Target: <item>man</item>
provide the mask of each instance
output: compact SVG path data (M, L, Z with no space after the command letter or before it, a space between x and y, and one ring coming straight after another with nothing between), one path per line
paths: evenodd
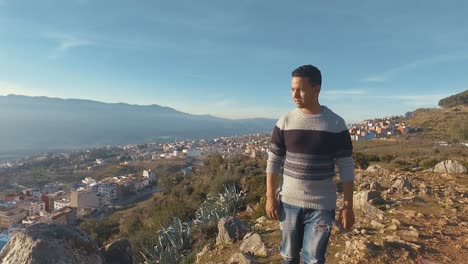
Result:
M344 229L350 229L354 224L353 201L354 173L354 162L352 158L352 145L349 133L343 119L328 108L319 104L319 94L321 90L322 77L319 69L311 65L303 65L292 72L292 98L297 108L283 115L278 121L273 131L267 167L267 194L266 212L271 219L280 219L281 235L280 250L286 264L299 263L301 249L304 264L325 263L325 255L332 226L335 220L336 196L336 185L333 180L335 163L338 167L340 179L343 184L344 204L339 213L338 220ZM281 166L283 170L278 193L278 179L281 173Z

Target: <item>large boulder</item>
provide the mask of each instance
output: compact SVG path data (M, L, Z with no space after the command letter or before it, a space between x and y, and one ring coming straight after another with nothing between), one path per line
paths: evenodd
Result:
M360 210L365 213L366 216L371 219L378 218L380 219L383 218L383 211L382 211L371 204L371 203L378 204L385 200L381 197L381 196L380 192L376 191L362 191L360 192L359 192L353 196L353 201L354 207L358 210Z
M445 160L435 165L432 171L434 172L441 173L467 173L467 171L466 167L465 167L457 161L451 160Z
M267 256L267 251L265 243L262 240L259 234L257 233L248 233L245 237L243 242L240 247L240 250L244 253L250 253L256 256L260 256L265 257Z
M220 219L218 223L218 235L216 239L216 245L223 244L232 244L243 239L246 234L251 230L248 225L237 218L238 217L231 216L225 217Z
M85 233L74 227L62 225L50 224L37 224L29 227L24 231L13 234L4 248L0 253L0 263L7 264L41 264L45 263L64 264L101 264L105 263L102 255L96 243Z

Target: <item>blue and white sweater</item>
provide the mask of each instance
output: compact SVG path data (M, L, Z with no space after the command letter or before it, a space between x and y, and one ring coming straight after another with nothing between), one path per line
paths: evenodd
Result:
M321 114L305 114L298 108L287 113L279 119L273 131L267 166L267 173L281 175L281 168L284 167L279 192L281 202L305 208L309 208L330 210L336 208L336 185L333 180L335 163L338 167L341 182L354 181L354 162L352 156L352 145L350 135L343 119L325 106L323 105Z

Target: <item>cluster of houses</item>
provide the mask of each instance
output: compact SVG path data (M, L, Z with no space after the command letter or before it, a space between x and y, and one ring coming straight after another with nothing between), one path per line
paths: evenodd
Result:
M5 195L0 201L0 250L14 231L23 229L29 225L40 223L54 224L75 225L80 214L91 209L98 209L111 204L121 197L136 193L152 184L156 181L156 173L150 170L144 170L142 176L135 177L129 176L108 177L100 181L96 181L88 176L79 184L69 192L64 191L64 184L55 184L47 185L42 188L31 188L23 190L18 193Z
M58 189L52 192L44 193L38 189L26 189L19 193L4 196L2 200L0 200L0 230L3 230L0 236L0 250L5 245L8 238L15 230L20 230L31 224L40 223L72 225L76 223L77 215L77 209L69 206L63 206L54 203L54 200L61 201L65 196L65 192Z
M134 177L136 176L124 176L108 177L100 181L97 181L89 177L82 180L82 184L72 189L68 200L69 206L80 209L81 208L100 208L107 205L111 205L121 198L125 196L137 193L148 186L153 185L156 181L156 172L149 170L144 170L142 176Z
M403 122L399 122L398 119L392 119L388 118L388 119L365 120L359 124L355 124L350 126L349 131L352 141L367 140L378 138L386 138L390 136L397 135L403 135L408 133L412 130Z
M141 176L120 176L108 177L98 181L86 176L80 183L75 183L70 188L62 184L50 184L40 188L28 188L14 194L6 195L0 199L0 251L12 233L34 223L57 223L74 226L79 218L84 217L92 210L115 204L147 187L154 185L156 181L156 172L146 169ZM203 139L197 140L182 140L164 144L148 144L150 147L142 148L137 145L128 145L122 148L122 154L130 158L119 161L121 166L129 166L136 165L143 160L168 159L181 158L194 165L202 161L204 156L215 153L228 157L238 155L245 155L255 158L260 156L267 157L270 135L266 134L253 134L249 135L226 137L221 137L210 140ZM86 170L93 166L101 166L114 161L109 158L105 159L98 158L94 161L94 165L87 165ZM12 163L2 163L3 168L20 167L21 163ZM185 175L192 170L192 165L181 170ZM68 159L70 155L64 154L58 154L61 158ZM34 157L35 160L47 158L43 157ZM73 166L77 169L77 165Z

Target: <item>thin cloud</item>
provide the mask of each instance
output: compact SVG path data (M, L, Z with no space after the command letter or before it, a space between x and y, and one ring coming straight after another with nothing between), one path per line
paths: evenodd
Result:
M363 95L367 94L367 91L363 90L328 90L323 92L325 93L323 94L328 95Z
M368 97L379 100L392 101L397 105L399 103L406 105L417 107L428 106L432 107L436 105L442 99L451 95L453 93L442 93L438 94L429 94L407 95L391 95L371 96Z
M56 43L55 51L61 53L65 52L73 48L75 48L85 46L93 45L96 43L95 42L85 38L76 36L75 35L58 33L48 33L47 36L50 39L54 40Z
M362 80L365 82L373 82L375 83L384 82L388 79L384 76L383 75L379 76L373 76L367 77Z
M391 79L395 76L403 72L411 71L412 70L423 67L428 66L444 63L458 61L468 60L468 53L464 52L459 52L457 53L445 54L423 59L414 61L409 63L392 68L381 73L369 76L362 79L362 81L367 82L379 83L380 82L385 82Z

